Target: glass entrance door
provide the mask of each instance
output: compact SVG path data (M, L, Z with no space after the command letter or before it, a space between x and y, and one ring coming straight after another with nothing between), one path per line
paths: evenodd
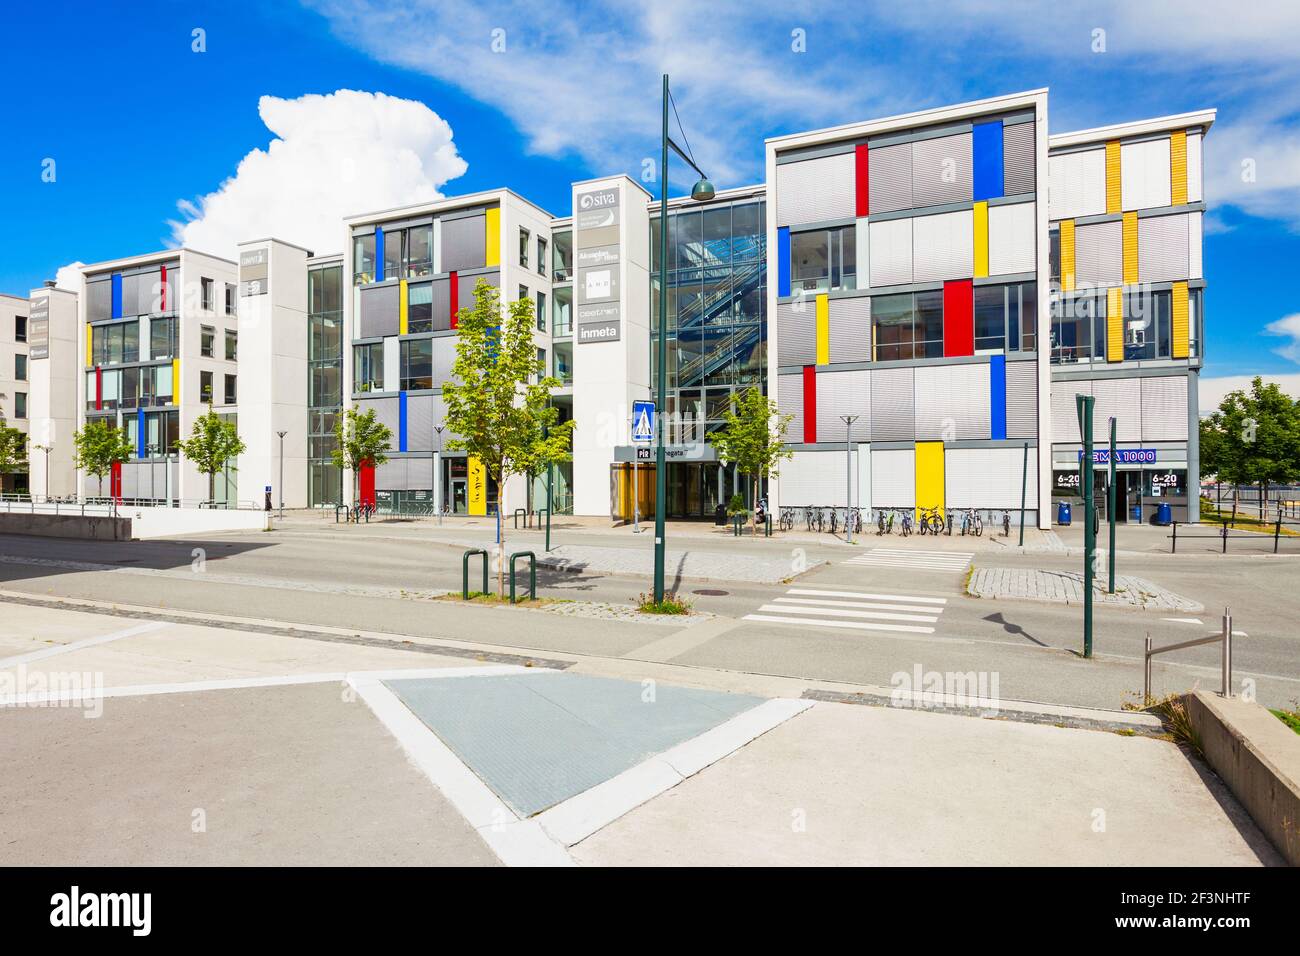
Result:
M451 487L451 513L456 514L468 514L468 481L464 478L453 478L450 483Z

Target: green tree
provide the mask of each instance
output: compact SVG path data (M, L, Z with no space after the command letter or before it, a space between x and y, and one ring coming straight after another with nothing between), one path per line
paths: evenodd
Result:
M337 468L350 470L353 478L354 490L353 501L359 503L359 471L367 462L376 467L388 460L387 451L391 449L392 429L377 420L373 407L362 414L358 405L354 405L337 418L335 426L335 446L331 452L332 462Z
M245 443L239 438L236 425L232 422L224 420L209 406L207 412L195 420L190 438L176 441L177 446L188 460L192 462L200 473L209 476L209 503L215 498L215 475L225 467L228 461L237 457L246 450Z
M551 392L561 384L557 378L545 376L533 338L535 327L532 298L524 297L502 308L497 290L480 279L474 291L474 304L459 310L453 381L442 383L447 428L454 436L447 444L448 449L461 450L478 460L498 485L498 515L508 514L506 484L512 475L538 474L549 465L569 460L573 421L558 422L559 411L551 402ZM502 519L497 554L498 595L505 596L504 570L506 551L505 523Z
M752 387L736 395L734 406L723 412L724 426L708 436L722 462L735 465L739 473L750 476L753 499L757 504L759 484L763 479L777 476L780 462L791 457L793 452L784 445L784 435L794 415L780 415L775 402L765 397L759 388ZM757 535L757 508L753 512L753 528Z
M28 463L28 435L19 429L6 425L0 424L0 475L23 471Z
M129 460L136 452L124 429L120 429L103 419L88 421L83 429L73 433L75 466L96 478L101 490L104 477L112 471L113 465Z
M1260 516L1266 517L1268 488L1273 485L1288 483L1300 479L1300 403L1284 393L1276 383L1263 384L1261 377L1254 377L1249 391L1237 390L1226 395L1218 408L1200 427L1202 472L1214 472L1219 481L1235 485L1257 485L1260 490ZM1196 494L1200 491L1189 489L1189 493Z

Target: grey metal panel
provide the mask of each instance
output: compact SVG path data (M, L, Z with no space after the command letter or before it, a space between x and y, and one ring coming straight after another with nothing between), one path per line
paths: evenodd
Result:
M360 309L359 338L366 338L396 335L399 330L399 285L395 282L390 284L365 286L360 289Z
M407 451L432 451L434 447L433 427L434 423L433 412L434 403L433 396L425 395L408 396L407 421Z
M915 435L917 440L939 440L990 439L990 390L988 365L982 362L961 365L923 366L915 368L914 400L915 404Z
M1032 272L1036 265L1036 202L1022 202L1017 204L990 206L988 213L988 268L991 276Z
M452 336L434 338L432 347L433 351L433 383L435 388L441 388L444 381L452 380L452 370L456 356L455 347L456 337Z
M1188 437L1188 377L1184 375L1163 377L1140 378L1141 400L1141 436L1143 441L1186 441Z
M1067 383L1055 383L1050 392L1052 431L1052 442L1080 443L1080 436L1076 408L1076 394L1092 394L1092 383L1088 380Z
M1093 439L1098 442L1108 440L1108 419L1114 416L1117 420L1117 441L1141 441L1141 380L1136 378L1095 379L1092 383L1092 392L1095 397L1093 417ZM1187 418L1183 410L1179 417Z
M778 303L778 348L777 361L780 366L807 365L816 363L816 305L811 296L785 303Z
M483 214L468 217L451 219L445 217L441 218L441 244L442 270L447 272L481 268L485 266L486 218Z
M873 371L870 382L871 434L871 441L911 441L915 439L914 404L914 368L902 368L880 369Z
M1138 276L1142 283L1181 280L1189 278L1189 241L1188 228L1190 215L1173 215L1138 219Z
M793 417L787 427L784 437L786 443L803 442L803 387L801 374L782 374L777 376L777 397L778 413L782 415L792 415Z
M1081 286L1114 287L1122 284L1122 223L1117 221L1077 226L1076 232L1076 283Z
M845 371L819 371L817 375L817 443L842 443L845 439L846 427L840 415L858 415L858 420L853 423L849 440L853 442L869 441L871 414L870 372L863 370Z
M870 213L876 213L911 208L913 204L912 163L912 144L907 143L897 145L871 148L869 152L869 191Z
M1008 361L1006 365L1006 433L1008 439L1036 439L1038 428L1037 414L1038 410L1037 361Z
M874 289L891 285L908 284L913 281L913 218L883 221L869 221L870 247L870 286Z
M112 291L110 278L106 276L103 280L90 281L86 282L87 322L95 322L111 318L111 305Z
M870 361L871 356L870 344L871 324L871 299L867 297L829 299L828 304L830 361L834 363Z
M913 448L893 450L878 450L873 446L871 454L871 505L875 508L905 508L915 506L915 452Z
M376 468L375 484L376 490L386 490L390 491L407 490L407 460L400 458L391 458Z
M398 432L399 421L398 400L397 396L388 398L362 399L357 402L363 415L372 408L375 412L376 421L387 426L393 433L395 445Z
M778 225L796 225L855 216L855 153L850 152L781 165L777 169L777 187L776 196Z
M962 211L916 217L911 220L913 233L913 278L915 282L938 281L972 277L973 272L973 214L970 209Z
M1004 195L1012 195L1035 192L1035 124L1030 122L1011 126L1004 126L1003 135L1004 157Z
M129 499L139 497L139 478L141 466L137 463L124 462L121 466L121 497Z
M442 279L434 279L431 284L431 292L432 328L436 331L445 331L450 329L450 281L447 277Z
M779 467L780 502L786 506L843 506L845 500L847 475L845 454L842 448L838 451L796 451L789 460L783 461Z
M971 133L922 140L912 144L912 183L913 205L919 207L946 203L971 201L973 192L972 182Z
M122 315L127 316L139 315L138 308L140 298L139 290L141 283L141 278L139 274L122 275L121 284L122 288L121 295Z

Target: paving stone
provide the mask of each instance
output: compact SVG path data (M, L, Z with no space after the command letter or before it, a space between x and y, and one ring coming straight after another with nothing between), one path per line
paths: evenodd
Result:
M979 568L972 575L966 591L969 595L981 598L1007 598L1067 604L1081 604L1084 598L1082 573L1035 569ZM1107 579L1105 573L1094 576L1093 601L1097 604L1186 612L1204 611L1203 605L1142 578L1126 575L1116 575L1116 593L1107 593Z

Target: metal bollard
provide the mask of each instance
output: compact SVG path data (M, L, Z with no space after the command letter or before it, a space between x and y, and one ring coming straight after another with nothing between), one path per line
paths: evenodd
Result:
M1222 696L1229 699L1232 695L1232 618L1229 606L1225 608L1223 619L1222 685Z

